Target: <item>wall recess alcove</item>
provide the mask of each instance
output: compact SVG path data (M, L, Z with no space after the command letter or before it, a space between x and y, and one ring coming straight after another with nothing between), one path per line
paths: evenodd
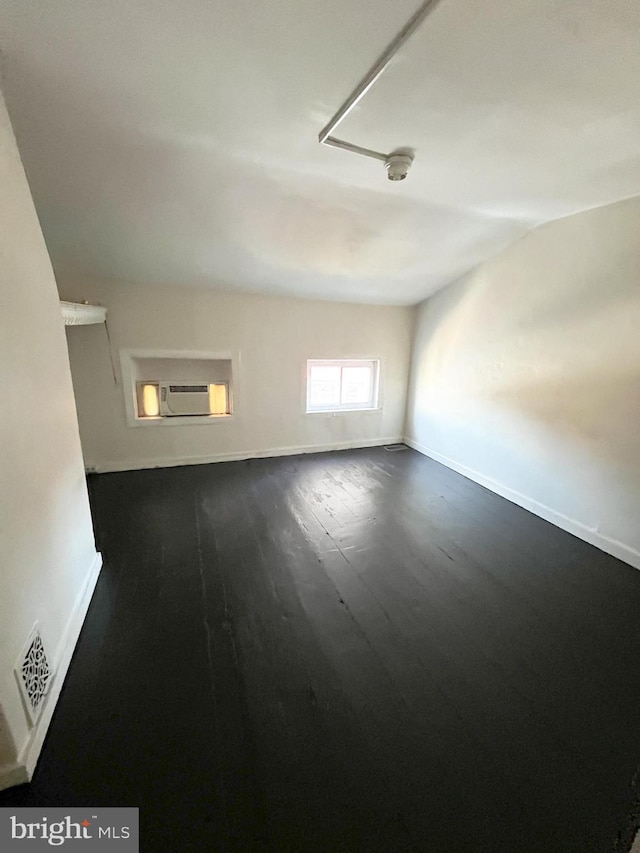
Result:
M120 355L126 416L129 426L153 426L198 425L228 422L233 416L235 366L238 358L231 353L149 350L121 350Z

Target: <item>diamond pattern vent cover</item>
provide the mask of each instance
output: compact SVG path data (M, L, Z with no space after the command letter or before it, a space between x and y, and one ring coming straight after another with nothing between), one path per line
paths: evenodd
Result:
M26 644L21 658L16 668L16 674L31 722L35 722L51 680L52 672L44 647L39 630L35 626Z

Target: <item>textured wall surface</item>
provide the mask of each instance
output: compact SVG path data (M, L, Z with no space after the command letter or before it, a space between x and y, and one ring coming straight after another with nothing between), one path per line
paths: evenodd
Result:
M541 227L458 283L425 302L418 311L408 408L407 435L424 450L491 485L507 490L512 498L626 559L640 563L640 369L640 198L567 218Z
M0 308L0 366L3 394L0 439L2 451L0 506L0 704L19 756L31 736L13 670L36 619L51 662L56 664L63 646L75 644L75 637L69 637L69 625L94 565L95 550L68 357L55 280L7 114L0 97L0 185L3 191L0 212L1 303Z
M409 308L358 305L216 292L191 288L150 288L122 284L63 280L59 285L65 299L87 299L107 306L111 352L104 326L69 328L67 333L86 467L107 470L182 463L222 456L365 444L399 439L403 434L407 381L414 310ZM231 420L202 424L131 427L126 423L124 394L120 370L120 350L129 348L149 350L231 352L236 360L233 381L234 414ZM312 358L380 358L381 366L379 410L372 411L306 415L306 360Z

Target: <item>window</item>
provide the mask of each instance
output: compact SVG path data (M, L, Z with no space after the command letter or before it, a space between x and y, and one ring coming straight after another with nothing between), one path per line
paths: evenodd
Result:
M308 360L307 365L307 413L372 409L377 407L379 360Z

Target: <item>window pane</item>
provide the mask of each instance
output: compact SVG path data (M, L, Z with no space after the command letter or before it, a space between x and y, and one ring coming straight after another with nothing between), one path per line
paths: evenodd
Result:
M311 366L310 370L309 385L309 401L312 406L326 406L340 403L340 367L336 366Z
M342 370L342 387L340 400L341 404L365 404L371 402L372 369L369 367L344 367Z

